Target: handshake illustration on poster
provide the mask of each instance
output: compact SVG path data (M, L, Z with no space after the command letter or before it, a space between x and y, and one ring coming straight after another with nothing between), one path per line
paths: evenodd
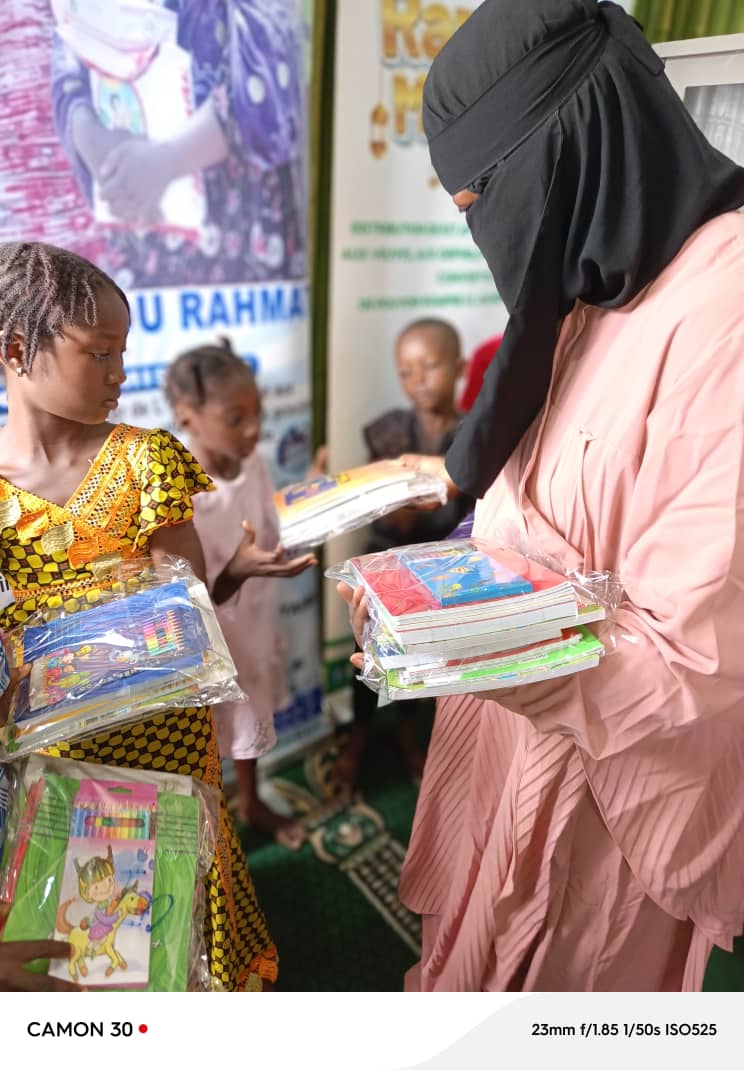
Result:
M173 150L173 141L193 127L196 115L190 54L177 44L178 14L147 0L121 0L114 4L98 0L52 0L59 40L89 85L88 99L75 108L71 117L73 142L92 179L92 210L98 223L123 226L139 224L191 232L200 232L206 218L206 200L199 165L194 160L194 173L185 173Z

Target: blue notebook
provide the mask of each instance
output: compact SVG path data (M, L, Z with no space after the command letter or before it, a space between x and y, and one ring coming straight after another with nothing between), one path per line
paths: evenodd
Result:
M25 701L14 709L14 721L18 723L75 705L96 705L102 696L121 690L123 685L139 693L152 685L164 683L166 677L176 682L179 673L203 664L209 641L201 613L191 600L186 584L179 581L156 587L54 620L44 625L28 627L24 631L23 660L32 667L23 689Z
M442 607L446 607L532 593L533 587L529 581L482 551L470 549L466 550L433 551L418 558L405 556L405 566L428 590Z

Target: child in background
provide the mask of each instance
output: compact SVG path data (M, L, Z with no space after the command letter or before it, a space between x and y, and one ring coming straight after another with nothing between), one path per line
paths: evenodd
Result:
M180 427L188 434L191 446L212 478L217 491L196 501L195 524L204 547L208 581L223 632L237 666L240 685L249 697L246 701L222 703L215 714L220 756L233 759L238 785L238 819L269 831L280 843L296 849L305 837L301 825L272 811L260 800L257 789L257 759L275 745L274 712L287 702L275 578L295 576L317 563L312 553L285 561L281 550L270 475L257 447L261 429L261 398L251 369L232 349L227 339L218 344L200 346L179 356L168 368L164 390Z
M409 323L396 338L395 361L400 385L413 407L388 411L362 429L370 461L392 459L407 455L443 456L453 441L460 419L455 400L456 384L464 369L459 335L451 324L441 319L427 318ZM365 552L376 552L411 543L435 541L447 536L473 506L470 498L454 493L446 505L433 510L403 508L373 523ZM370 722L377 705L376 695L355 678L353 684L353 722L348 740L334 766L335 775L344 783L353 785L368 739ZM408 701L398 704L398 739L410 776L417 782L423 770L424 756L415 740L414 719L416 703Z

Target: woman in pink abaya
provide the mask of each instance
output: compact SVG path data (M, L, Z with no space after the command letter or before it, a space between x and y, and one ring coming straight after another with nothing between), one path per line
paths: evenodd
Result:
M619 6L589 0L485 0L435 59L424 92L424 119L434 166L485 256L510 315L504 339L444 464L453 484L479 499L473 535L486 536L514 524L528 544L570 568L616 572L625 591L617 617L618 650L589 672L507 691L451 697L440 702L400 889L403 902L423 916L422 962L407 976L407 988L427 991L538 990L699 990L712 944L727 948L744 929L744 307L744 219L734 210L744 203L744 172L705 142L666 79L662 65L634 22ZM346 590L356 627L364 613L360 592Z

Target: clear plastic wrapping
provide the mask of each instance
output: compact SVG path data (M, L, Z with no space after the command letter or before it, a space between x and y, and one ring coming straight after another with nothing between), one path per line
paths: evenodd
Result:
M613 615L623 591L612 573L595 572L587 576L565 572L535 555L494 540L471 538L408 546L353 558L326 571L327 577L365 588L369 613L363 640L364 663L360 678L379 695L380 705L396 700L493 690L556 678L595 667L608 648L614 648Z
M403 507L428 503L444 505L447 500L447 488L442 480L385 459L333 475L326 475L289 486L275 493L274 498L280 525L280 542L287 552L293 552L325 543L328 539L353 530Z
M185 560L173 557L162 563L139 559L117 564L98 584L58 607L46 607L28 618L26 622L5 634L8 651L21 678L11 700L8 722L0 731L0 755L11 760L57 742L77 738L140 719L148 714L168 708L210 704L245 698L236 680L236 670L205 586L196 578Z
M108 767L35 755L13 766L9 825L0 882L0 914L4 919L1 941L58 939L71 944L70 959L35 963L30 968L98 990L207 991L220 987L210 976L204 938L206 875L214 859L219 817L219 795L196 778L147 770Z

